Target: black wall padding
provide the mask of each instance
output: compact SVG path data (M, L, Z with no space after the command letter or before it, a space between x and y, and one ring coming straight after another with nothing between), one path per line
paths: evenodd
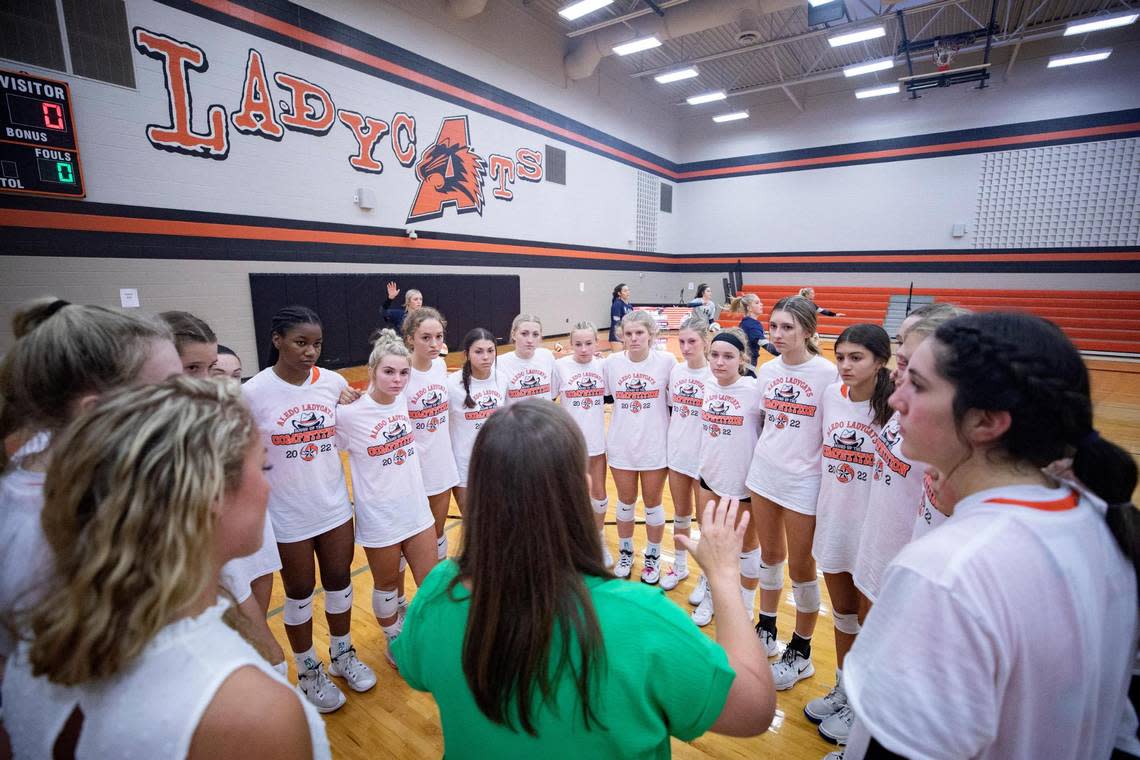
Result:
M447 344L452 351L460 350L463 336L473 327L485 327L495 334L500 344L508 342L511 322L520 309L520 278L514 275L290 274L251 273L249 277L260 369L267 366L272 319L278 309L296 304L313 308L322 319L324 345L319 365L333 369L366 364L371 349L369 339L373 332L384 325L381 309L386 297L386 282L396 280L401 291L396 301L402 304L406 289L413 288L423 292L425 304L440 309L448 323L446 334Z

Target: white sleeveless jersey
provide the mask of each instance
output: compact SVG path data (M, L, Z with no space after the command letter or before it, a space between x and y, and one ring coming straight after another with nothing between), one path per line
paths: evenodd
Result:
M671 408L667 441L667 460L669 469L694 478L698 477L698 467L703 436L700 415L706 387L716 382L707 364L699 369L692 369L683 361L672 368L669 384L669 403Z
M408 385L402 394L406 399L417 447L417 453L426 491L429 496L447 491L458 482L449 429L449 420L452 413L448 397L447 384L448 373L443 359L436 358L427 372L420 372L412 368Z
M341 460L335 444L337 403L341 392L349 383L337 372L312 368L309 378L299 387L281 380L271 367L261 371L242 386L243 394L261 431L267 450L267 461L273 467L266 475L271 486L268 507L277 541L284 543L296 542L317 536L345 523L352 517Z
M496 411L506 405L507 391L503 377L493 369L490 376L485 381L470 377L470 395L475 406L467 409L464 405L466 394L462 382L462 372L453 373L448 379L449 404L454 411L449 427L460 487L466 487L469 463L477 434L488 417Z
M777 357L759 367L757 381L763 395L762 405L765 411L763 427L754 452L747 479L748 489L783 507L808 515L814 515L818 496L823 435L819 406L823 392L839 378L834 364L817 355L805 362L797 365L787 365L782 357Z
M587 363L579 363L573 355L555 361L555 377L560 403L580 427L586 442L588 456L596 456L605 453L604 410L605 383L603 371L603 360L593 358Z
M876 456L867 509L860 538L853 576L856 587L871 601L876 600L885 567L911 539L915 524L915 513L923 501L923 485L925 465L906 458L901 452L902 437L899 431L899 413L895 412L884 426L876 442Z
M627 352L618 352L607 357L604 363L607 392L615 398L606 443L607 457L611 467L634 471L645 471L665 468L667 464L667 442L669 419L669 410L666 402L671 372L676 365L676 359L670 354L651 348L646 359L636 363L630 360Z
M366 394L352 404L340 407L337 428L337 446L348 453L355 508L355 541L363 547L374 548L395 545L433 526L434 519L429 507L419 461L419 453L404 397L399 395L392 404L382 405Z
M507 404L528 398L541 398L552 400L559 394L555 374L555 360L552 352L548 349L539 347L528 361L520 358L515 350L497 357L496 372L502 376L507 390Z
M11 614L34 605L42 596L44 585L51 581L52 553L42 529L43 493L45 474L24 469L16 465L0 478L0 546L4 547L0 555L0 657L9 657L14 650L16 643L5 623Z
M27 643L21 644L15 657L8 662L2 686L5 720L15 760L39 760L52 757L53 746L72 712L77 708L84 714L75 754L76 760L153 760L158 757L173 760L186 757L200 719L224 681L239 668L250 665L284 686L289 685L255 650L221 619L228 602L221 601L196 617L179 620L162 629L135 660L115 676L99 682L72 687L61 686L31 674ZM298 694L297 698L304 711L315 759L331 758L323 720L314 708Z
M851 573L854 569L874 472L879 429L873 422L874 413L870 401L854 402L848 398L849 387L841 382L828 386L823 395L821 410L824 439L821 466L821 482L816 511L816 524L812 553L822 571L828 573Z
M745 483L754 447L759 435L762 413L760 391L754 378L741 376L731 386L723 387L714 377L707 382L701 414L703 439L700 446L699 463L699 475L716 495L741 499L750 497Z

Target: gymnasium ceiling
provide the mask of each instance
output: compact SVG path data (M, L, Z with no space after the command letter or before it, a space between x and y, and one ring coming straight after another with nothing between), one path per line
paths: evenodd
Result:
M643 81L643 92L663 105L683 104L686 97L723 89L729 94L727 109L755 100L754 94L781 91L798 107L797 86L837 78L841 83L843 67L895 55L895 69L850 79L850 89L894 81L907 73L904 58L898 52L901 37L896 11L903 11L908 37L911 41L961 33L986 27L991 12L991 0L935 0L926 3L907 0L889 5L878 0L845 0L848 17L826 27L808 27L807 2L776 2L785 8L759 16L752 30L760 34L754 41L738 42L743 27L736 21L666 41L658 48L625 56L608 55L601 64L609 74ZM1140 41L1140 21L1126 28L1061 39L1067 21L1140 8L1140 0L997 0L992 75L1007 76L1031 47L1048 41L1052 52L1100 47L1114 40ZM583 32L607 21L610 35L623 25L632 37L638 25L652 20L652 11L644 0L616 0L610 6L569 22L557 13L572 0L514 0L539 21L563 34L568 52L594 32ZM884 38L833 48L826 40L841 27L856 22L851 29L869 26L880 17L887 33ZM699 77L663 85L653 82L653 76L692 63L699 69ZM952 66L981 63L985 37L962 49ZM916 55L915 74L935 70L928 53ZM667 17L672 7L706 0L655 0ZM641 12L646 15L628 19L629 14Z

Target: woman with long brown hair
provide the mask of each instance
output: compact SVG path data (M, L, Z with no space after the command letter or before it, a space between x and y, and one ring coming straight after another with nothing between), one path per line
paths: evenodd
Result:
M709 730L734 735L754 735L766 729L774 713L774 693L765 660L740 603L737 588L738 553L748 515L735 527L738 505L727 500L705 511L700 544L690 545L724 611L718 623L718 645L700 633L679 608L657 590L619 582L605 569L589 496L585 439L565 410L539 400L523 400L490 416L479 433L472 458L460 554L433 569L413 600L395 651L403 676L413 688L431 691L439 706L448 757L478 756L491 750L503 756L570 747L582 757L668 757L670 735L689 740ZM638 621L638 635L630 635L632 621Z

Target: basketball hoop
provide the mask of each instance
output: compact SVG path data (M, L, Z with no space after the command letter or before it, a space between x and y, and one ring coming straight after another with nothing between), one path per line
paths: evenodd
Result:
M933 47L933 61L938 71L943 72L949 70L952 61L960 49L962 44L961 41L949 41L935 40Z

